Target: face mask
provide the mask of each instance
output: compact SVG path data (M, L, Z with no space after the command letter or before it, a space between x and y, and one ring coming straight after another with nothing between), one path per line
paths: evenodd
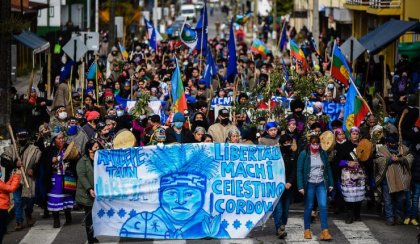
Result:
M65 120L67 117L67 113L65 112L61 112L58 114L58 118L62 120Z
M18 141L20 145L21 146L25 146L27 144L27 140L25 138L24 140L20 140Z
M117 55L117 52L116 51L112 51L112 55L115 56Z
M315 152L318 151L319 151L319 149L320 145L318 144L311 144L310 146L311 150Z
M118 110L117 113L117 117L120 117L124 115L124 111L120 110Z
M387 123L395 124L394 123L396 122L396 118L392 117L385 117L384 120L385 125Z
M77 125L70 125L72 126L68 126L67 134L68 136L72 136L77 134Z
M0 178L2 178L3 174L1 170L0 171Z
M229 118L224 118L222 119L221 120L221 124L223 125L227 125L229 122Z
M265 125L258 125L257 128L259 131L263 131L265 129L264 126Z
M284 145L283 144L282 149L286 151L290 151L291 149L291 145Z
M174 125L177 129L181 129L183 125L183 122L174 122Z
M328 89L333 89L334 88L334 84L329 84L327 85Z

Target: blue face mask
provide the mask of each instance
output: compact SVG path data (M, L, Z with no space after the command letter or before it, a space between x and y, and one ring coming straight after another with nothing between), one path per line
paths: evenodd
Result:
M174 126L179 129L182 128L183 124L183 122L174 122Z
M396 120L396 118L394 117L385 117L384 119L384 123L388 123L395 124Z
M77 125L70 125L72 126L68 126L67 134L68 136L72 136L77 134Z
M1 170L0 171L0 178L2 178L3 174Z

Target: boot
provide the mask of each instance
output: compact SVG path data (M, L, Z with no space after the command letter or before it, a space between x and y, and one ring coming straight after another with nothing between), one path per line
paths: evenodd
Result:
M304 234L304 239L312 239L312 235L310 229L305 229Z
M320 238L321 241L328 241L332 240L332 236L330 234L328 229L323 229L325 230L322 230Z
M345 222L347 224L352 224L354 221L353 217L353 213L351 211L347 211L347 214Z
M52 212L54 221L53 224L53 228L60 228L61 224L60 223L59 213L57 210L56 212Z
M72 221L71 211L66 209L64 212L65 212L65 216L66 220L65 225L69 225L73 222Z
M28 226L31 227L34 225L35 221L32 217L32 216L31 214L27 214L26 217L26 221Z
M23 229L23 227L22 223L16 223L15 228L14 227L15 231L19 231Z
M44 219L48 219L50 216L50 215L48 210L45 206L44 211L42 218Z
M356 202L354 206L353 213L354 211L354 221L361 221L361 217L360 213L361 207L361 202Z

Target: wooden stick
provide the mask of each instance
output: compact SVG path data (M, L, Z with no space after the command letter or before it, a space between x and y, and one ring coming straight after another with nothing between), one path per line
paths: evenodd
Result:
M8 127L9 133L11 137L12 142L14 150L15 150L18 160L22 162L22 164L21 168L23 168L22 176L24 181L25 187L28 188L29 188L29 184L27 179L26 176L26 167L21 158L17 149L16 141L15 140L13 130L9 122L7 126Z
M401 128L403 120L404 120L405 116L409 111L406 107L403 112L399 121L398 125L399 141L399 152L401 156L403 153L403 145L402 132Z
M30 97L30 95L32 88L34 77L34 68L33 68L31 73L29 85L28 90L28 100Z
M70 101L71 109L72 117L74 114L73 108L72 93L72 83L71 85L72 81L73 69L73 64L71 67L70 79L68 83L68 91L69 91L68 93ZM66 105L67 107L67 104Z

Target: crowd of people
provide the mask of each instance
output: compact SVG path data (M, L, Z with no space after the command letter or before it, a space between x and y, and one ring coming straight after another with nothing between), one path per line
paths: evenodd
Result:
M408 89L396 85L394 100L390 106L378 105L377 114L368 115L361 126L343 130L343 114L332 121L325 120L323 102L345 104L347 91L329 76L329 64L315 65L309 71L303 71L293 65L287 68L291 80L284 80L267 99L264 89L273 81L271 74L277 70L284 72L284 67L272 53L265 56L249 52L249 46L243 41L237 44L237 79L231 84L225 79L228 62L227 40L219 38L209 40L208 52L213 52L218 71L208 86L204 80L205 56L199 51L189 52L188 48L178 41L161 42L155 51L143 41L135 40L126 59L117 45L110 48L107 32L101 32L101 49L86 61L87 69L94 63L98 69L97 78L85 80L86 85L80 86L81 75L62 74L69 59L60 49L55 53L56 67L52 72L55 76L52 101L47 99L47 94L33 87L28 95L19 95L12 89L12 120L16 145L9 146L1 156L1 164L6 170L5 181L0 183L0 241L7 227L9 192L13 192L14 213L16 220L15 230L21 230L26 225L30 227L34 225L33 209L35 204L44 209L44 219L52 215L54 229L61 226L59 212L65 212L65 224L72 224L71 211L76 204L86 212L85 224L88 243L98 242L93 233L91 210L95 198L93 164L96 150L117 148L123 134L126 146L142 146L177 143L238 143L275 146L280 147L286 170L286 188L273 212L276 234L281 238L288 236L286 228L290 205L299 199L304 201L304 239L312 239L311 222L317 219L318 210L322 233L320 240L331 240L327 218L328 208L333 208L336 213L346 213L345 220L348 224L361 220L361 208L364 201L369 208L378 208L388 225L401 224L419 225L417 218L420 193L419 112L412 102ZM176 111L171 96L171 78L178 59L187 103L186 111ZM315 88L306 99L298 96L300 87L292 81L315 75ZM363 138L372 143L372 152L365 161L358 158L356 149ZM323 150L321 135L329 130L333 136L329 141L332 147ZM290 99L290 106L271 100L271 95ZM406 77L410 70L400 69L394 74ZM28 187L19 183L21 174L26 176ZM158 104L158 108L147 107L150 101ZM307 106L309 100L314 104L312 112ZM131 108L126 101L138 101ZM223 101L224 106L219 106L216 101ZM374 109L374 98L369 102ZM331 60L321 56L320 60ZM305 34L306 41L311 39Z

